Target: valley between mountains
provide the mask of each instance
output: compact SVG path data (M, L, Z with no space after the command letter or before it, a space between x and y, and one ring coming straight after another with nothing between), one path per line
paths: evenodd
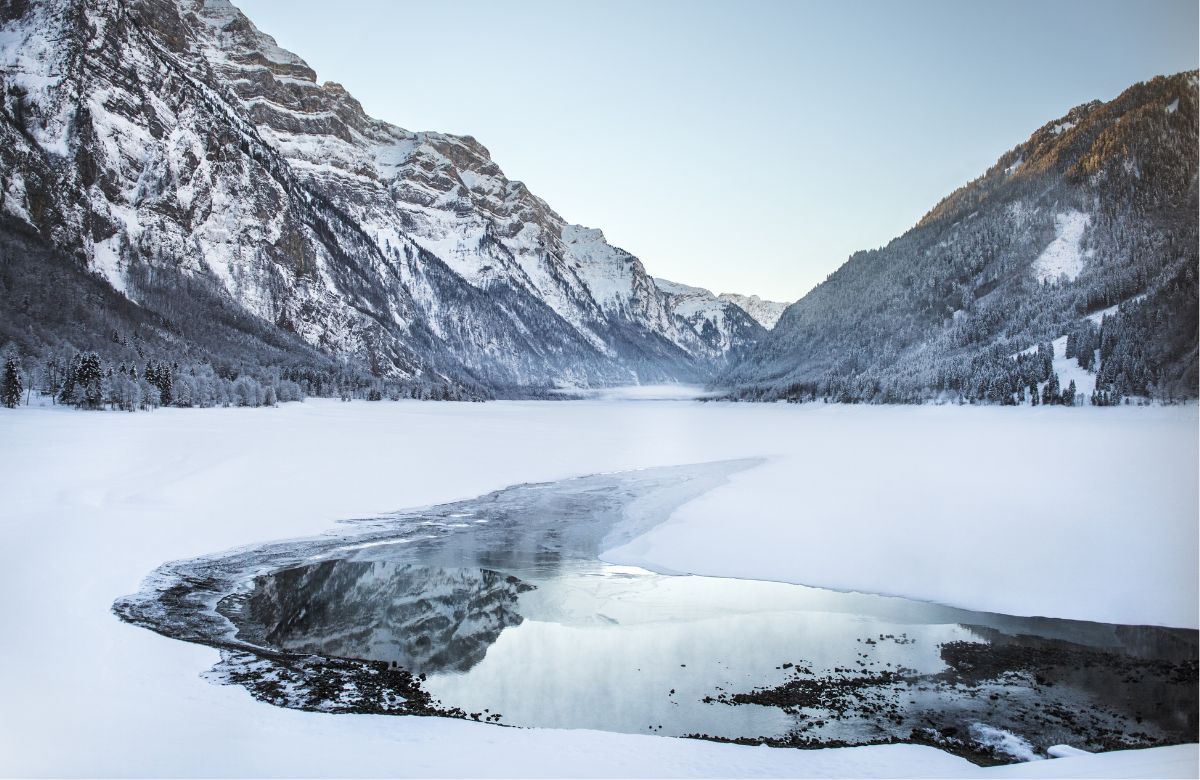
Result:
M126 374L140 380L149 361L158 366L138 402L203 406L229 402L239 377L280 399L303 395L487 399L633 384L698 383L727 398L897 403L936 399L996 403L1101 404L1194 397L1197 384L1197 74L1183 73L1134 85L1111 102L1089 102L1044 125L884 248L857 253L823 283L791 306L748 295L722 294L651 276L652 264L608 243L601 230L567 223L550 205L505 173L476 138L403 129L368 115L346 88L319 77L226 0L38 0L0 8L0 258L0 341L20 358L28 385L58 397L74 380L81 354L95 354L98 386L64 400L89 406L127 403L102 377Z

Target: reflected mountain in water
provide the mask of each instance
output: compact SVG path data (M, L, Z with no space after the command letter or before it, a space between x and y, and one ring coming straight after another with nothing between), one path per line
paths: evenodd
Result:
M905 742L934 744L983 764L1010 761L1065 743L1095 751L1192 741L1197 727L1198 632L982 613L891 597L829 591L788 584L661 574L602 563L600 553L635 538L754 461L735 461L596 475L550 483L518 485L475 498L344 524L328 534L243 548L159 566L140 592L117 601L113 609L124 619L174 637L219 648L223 656L210 678L243 686L258 698L278 705L325 712L443 715L529 727L585 728L804 747ZM1002 746L1022 744L1018 756Z
M519 595L534 588L514 576L487 569L432 567L386 561L327 560L310 566L289 569L256 578L240 607L239 636L283 650L370 661L383 661L414 673L464 672L478 664L504 628L521 624L522 618L515 608Z

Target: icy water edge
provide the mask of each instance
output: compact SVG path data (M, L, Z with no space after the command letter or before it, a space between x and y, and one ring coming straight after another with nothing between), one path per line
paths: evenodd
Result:
M897 598L835 592L790 584L669 575L602 563L597 556L667 518L675 508L757 461L735 461L645 470L510 487L475 499L345 523L323 536L264 544L161 566L139 592L113 604L120 618L172 637L217 647L222 660L209 674L214 681L242 685L261 701L318 711L450 716L514 726L584 728L797 747L913 742L932 744L984 764L1037 759L1058 743L1099 750L1191 742L1197 730L1197 631L983 614Z

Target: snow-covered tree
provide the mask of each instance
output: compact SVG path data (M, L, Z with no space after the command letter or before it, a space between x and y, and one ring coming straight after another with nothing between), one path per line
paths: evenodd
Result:
M87 352L76 356L68 382L68 387L64 389L64 402L72 402L83 409L100 409L104 401L103 383L104 379L103 368L99 356L94 352Z
M6 358L2 382L0 389L0 403L9 408L14 408L20 404L23 386L20 374L20 365L18 360L15 356L11 355Z

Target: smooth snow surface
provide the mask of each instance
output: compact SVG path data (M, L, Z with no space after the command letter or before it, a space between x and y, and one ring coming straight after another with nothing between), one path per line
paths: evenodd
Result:
M0 656L0 775L149 776L953 776L1196 776L1195 746L1057 759L986 771L931 748L909 746L795 751L584 731L506 729L441 719L326 715L279 709L255 701L240 688L212 685L199 676L217 660L216 652L121 623L109 608L160 563L246 544L319 532L336 520L471 497L512 484L634 468L750 457L768 460L678 510L668 522L606 555L608 559L666 570L777 580L901 595L1002 612L1195 627L1197 611L1197 411L1194 406L1139 408L866 407L644 402L350 403L312 400L271 409L158 410L152 413L87 413L52 408L0 410L6 465L0 474L0 584L7 596Z
M614 400L662 401L677 400L693 400L712 395L702 387L693 385L667 384L641 385L620 386L592 389L564 389L563 392L575 396L582 396L593 399Z
M1092 755L1092 752L1073 747L1069 745L1060 744L1048 747L1046 751L1049 757L1054 758L1060 758Z
M1082 249L1083 236L1091 221L1090 215L1079 211L1070 211L1056 215L1055 220L1056 236L1035 260L1033 266L1034 272L1040 282L1055 281L1065 276L1069 280L1073 281L1082 270L1087 254Z
M1029 778L1111 778L1115 779L1142 778L1171 778L1192 779L1197 778L1198 752L1195 744L1155 748L1148 750L1116 751L1107 753L1059 758L1051 760L991 768L984 771L987 777L1000 778L1018 777Z

